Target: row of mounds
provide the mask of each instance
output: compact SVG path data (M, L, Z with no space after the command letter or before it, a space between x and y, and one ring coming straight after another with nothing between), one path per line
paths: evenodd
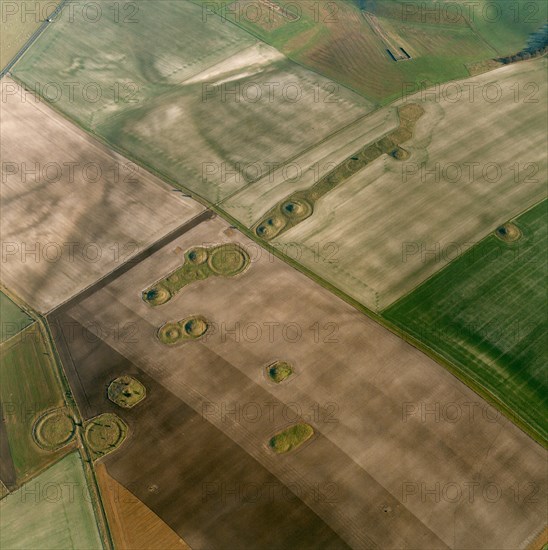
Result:
M194 315L179 321L166 323L157 331L157 337L161 343L170 346L191 340L195 340L205 335L209 327L209 324L205 317L198 315Z
M400 145L413 137L416 123L424 113L424 109L418 104L410 103L398 107L399 121L399 127L387 135L371 144L366 146L346 159L307 190L298 191L273 207L253 229L257 236L269 241L275 238L313 215L315 202L379 157L383 154L387 154L396 160L403 161L410 157L410 153Z
M103 413L84 422L83 435L94 460L103 457L120 447L127 435L128 427L122 419L113 413ZM75 439L77 424L66 407L48 410L36 420L33 430L33 437L37 445L48 451L57 451ZM146 397L146 389L143 384L130 375L123 375L113 380L108 386L107 394L110 401L125 409L133 408ZM278 454L285 453L297 448L314 434L313 428L305 423L297 423L279 432L269 440L269 447ZM266 367L266 373L269 380L278 385L288 379L294 372L292 366L286 361L277 360ZM186 324L194 327L188 326L184 332L204 333L207 326L204 322L193 319Z
M66 446L75 440L77 427L82 425L77 423L66 407L47 411L37 419L34 425L32 434L35 442L39 447L47 451L54 452ZM127 434L127 426L123 420L113 413L103 413L83 423L83 436L94 460L103 456L117 449L123 442Z
M77 427L82 425L77 423L66 407L48 410L37 419L34 425L32 434L35 442L42 449L53 452L59 450L75 440ZM83 436L94 460L103 456L117 449L123 442L127 434L128 427L123 420L113 413L104 413L90 419L83 424ZM122 376L113 380L110 384L107 391L108 398L114 403L123 408L128 409L133 407L146 397L146 389L139 381L130 376Z
M128 435L128 426L119 416L113 413L103 413L84 422L83 430L84 438L90 451L92 460L96 460L114 451L120 447ZM140 381L130 375L122 375L111 381L107 389L107 396L109 400L125 410L131 409L146 398L146 388Z
M282 430L271 437L268 443L268 447L277 454L283 454L297 449L314 435L314 430L312 426L306 423L298 422ZM294 370L290 363L285 361L277 360L266 367L266 374L268 379L274 383L279 384L285 381L294 374Z
M227 243L208 248L202 247L195 247L185 252L185 262L181 266L147 289L142 294L143 300L153 306L161 305L167 302L184 287L194 282L206 279L211 276L232 277L244 271L249 264L250 258L246 251L236 244L232 243Z

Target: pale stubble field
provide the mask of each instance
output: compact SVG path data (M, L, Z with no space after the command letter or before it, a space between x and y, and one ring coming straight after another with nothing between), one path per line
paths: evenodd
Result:
M36 310L46 312L78 293L158 240L202 212L204 207L171 191L168 186L144 170L102 145L7 78L2 80L1 129L2 175L1 196L2 282Z

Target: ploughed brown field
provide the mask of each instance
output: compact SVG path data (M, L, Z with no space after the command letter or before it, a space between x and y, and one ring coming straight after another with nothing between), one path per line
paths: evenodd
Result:
M122 550L188 550L189 546L170 528L137 498L109 475L103 463L96 466L97 476L111 531L116 547Z
M49 317L80 409L86 418L105 412L115 412L130 426L124 445L103 459L109 474L143 502L193 548L218 546L245 548L327 547L517 548L536 537L542 529L546 510L543 498L544 453L543 449L435 362L285 264L267 254L220 219L214 218L196 225L124 273L106 280ZM168 302L154 308L142 299L142 291L183 263L185 251L194 246L210 246L231 241L244 247L252 260L248 270L231 278L215 277L190 284ZM201 314L211 327L201 339L167 347L158 339L157 332L164 323ZM132 409L122 409L107 399L107 387L114 377L130 375L146 386L146 398ZM278 455L267 445L272 437L298 421L313 426L314 436L292 451ZM266 376L266 367L276 361L287 361L295 371L283 384L276 384ZM537 499L527 499L529 482L538 488ZM518 501L511 491L516 482L524 492ZM495 502L490 500L495 489L501 493Z

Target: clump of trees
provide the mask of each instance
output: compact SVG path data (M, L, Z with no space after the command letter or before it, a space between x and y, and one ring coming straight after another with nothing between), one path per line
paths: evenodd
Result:
M521 51L513 55L500 58L495 59L504 64L508 64L526 60L544 55L548 52L548 47L544 45L544 47L531 51L527 49Z
M498 58L495 60L504 64L508 64L526 60L533 58L542 56L546 54L548 50L548 24L543 27L543 29L531 37L529 45L521 51L509 56Z

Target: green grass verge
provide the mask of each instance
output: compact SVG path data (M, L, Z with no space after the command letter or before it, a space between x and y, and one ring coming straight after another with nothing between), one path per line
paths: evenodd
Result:
M545 292L547 235L546 218L548 202L544 201L512 221L522 231L522 238L513 242L505 242L493 234L489 236L412 292L385 310L382 314L390 321L436 352L456 367L457 371L489 393L508 410L518 424L525 424L537 434L537 438L546 443L548 432L548 396L545 365L546 296Z
M32 323L33 319L28 315L6 295L0 291L0 342L3 342L10 338L21 331Z

